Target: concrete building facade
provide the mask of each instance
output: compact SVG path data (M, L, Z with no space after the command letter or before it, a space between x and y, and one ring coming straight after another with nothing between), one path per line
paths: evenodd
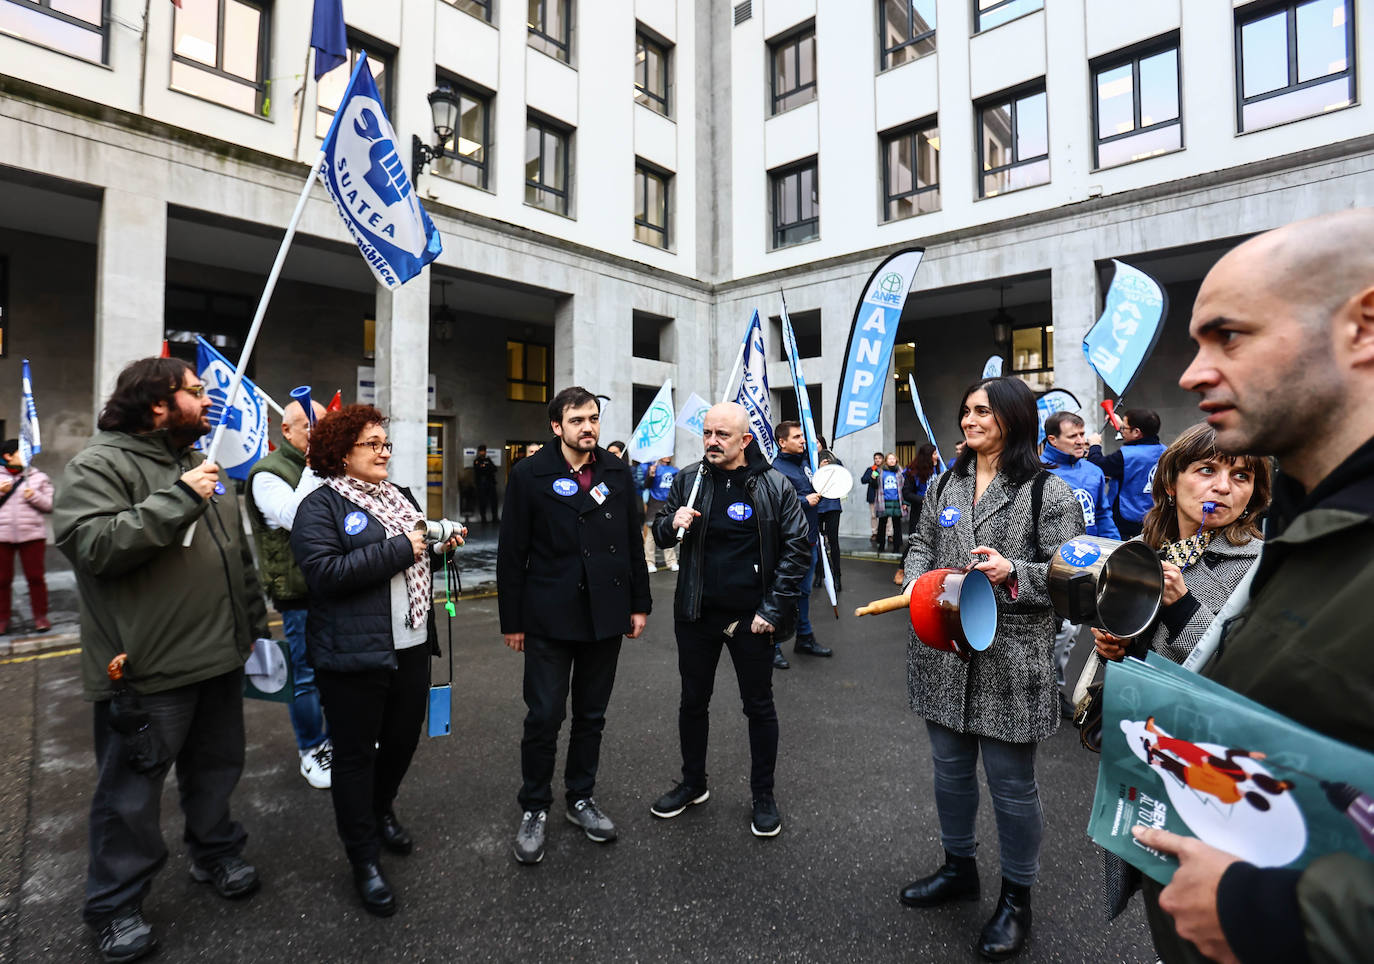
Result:
M1187 359L1186 321L1200 277L1239 238L1310 214L1374 202L1374 116L1364 63L1374 0L1146 4L1096 0L343 0L351 49L367 52L401 141L436 142L426 95L441 84L457 92L461 120L443 156L410 173L446 249L422 277L391 294L376 286L322 189L315 189L267 316L251 375L278 400L299 383L353 401L368 380L393 422L397 481L429 489L433 511L463 512L463 451L484 443L507 462L548 432L542 399L575 381L609 397L602 440L625 436L666 377L679 394L719 395L751 311L776 317L785 291L826 436L854 305L870 272L887 253L914 243L927 249L906 309L881 423L836 443L847 463L923 441L902 386L913 369L940 443L953 446L957 395L995 351L1036 388L1065 387L1094 411L1102 393L1078 346L1099 312L1113 257L1150 271L1167 286L1172 308L1149 371L1127 401L1160 409L1168 437L1196 419L1191 402L1174 384ZM125 362L204 333L233 357L352 60L316 82L310 69L307 0L0 0L0 322L4 323L0 420L15 425L19 358L32 359L51 469L89 437L96 408ZM789 383L772 337L774 389ZM993 314L1010 323L1010 343L994 341ZM846 513L848 532L864 531L861 513ZM775 416L789 409L788 393L776 391ZM700 450L680 432L681 458Z

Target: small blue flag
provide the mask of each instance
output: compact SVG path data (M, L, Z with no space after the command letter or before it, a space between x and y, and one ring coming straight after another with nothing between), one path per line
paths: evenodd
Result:
M226 426L217 457L220 465L231 479L245 480L256 461L267 454L268 430L268 410L265 402L255 385L245 377L233 405L226 409L225 403L234 371L233 364L205 340L197 337L197 371L212 402L209 414L212 429L222 421Z
M735 400L749 412L751 430L770 463L776 458L777 450L772 428L771 399L767 375L767 360L764 348L763 333L759 315L755 309L746 338L742 366L741 383Z
M378 281L391 291L411 279L442 252L442 240L433 223L419 203L397 148L396 134L387 117L364 53L359 59L323 146L326 160L320 175L342 218Z
M1084 339L1083 350L1088 362L1119 399L1131 386L1157 342L1167 310L1167 299L1158 281L1137 269L1114 259L1115 272L1105 300L1103 313Z
M808 463L812 473L818 470L817 439L806 381L802 370L793 328L784 302L781 318L781 326L794 389L798 402L798 408L807 448Z
M23 466L27 468L31 462L32 456L41 452L41 436L32 387L30 364L29 359L23 359L21 367L22 394L21 401L21 416L18 453Z
M314 75L316 80L347 60L348 48L346 29L341 0L314 0L310 46L315 49L315 66Z

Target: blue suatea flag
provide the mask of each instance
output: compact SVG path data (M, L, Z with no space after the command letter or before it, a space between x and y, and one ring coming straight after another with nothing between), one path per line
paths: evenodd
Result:
M359 60L324 143L325 162L321 176L344 221L379 283L392 290L414 277L442 252L441 236L419 203L397 148L396 135L386 115L364 53Z
M843 376L836 403L832 441L877 423L880 418L898 324L912 282L924 252L924 248L911 248L898 252L884 261L871 275L855 311L845 357Z
M751 430L768 460L772 462L776 456L777 450L772 428L771 399L767 375L767 360L764 348L763 332L758 311L755 309L746 338L742 362L741 382L735 400L749 412Z
M257 460L267 454L268 428L268 411L265 401L253 383L244 377L233 406L226 409L225 404L234 369L233 364L202 338L197 338L197 371L212 402L209 415L212 428L224 421L225 432L216 458L230 478L244 480Z
M798 404L799 414L805 437L809 466L812 474L818 469L817 438L805 378L802 371L793 329L784 303L781 319L781 324L786 352Z
M21 399L19 442L18 454L23 467L28 468L33 456L41 452L41 435L33 392L29 359L22 359L21 371L22 393Z
M1102 315L1084 339L1083 350L1089 363L1111 390L1120 398L1131 386L1157 342L1167 310L1167 298L1161 286L1150 275L1114 259L1115 272L1106 297Z
M315 49L315 64L314 75L316 80L347 60L348 46L346 29L341 0L314 0L310 46Z

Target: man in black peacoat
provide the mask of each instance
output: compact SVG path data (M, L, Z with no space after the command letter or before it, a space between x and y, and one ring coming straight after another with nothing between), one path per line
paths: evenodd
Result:
M497 562L497 584L501 629L508 647L525 655L523 690L527 708L521 750L523 783L518 798L524 812L513 850L520 863L534 864L543 858L545 821L553 799L551 786L559 731L571 689L572 717L565 774L567 818L599 844L615 839L615 827L592 799L606 709L614 683L621 637L637 638L651 608L647 569L642 551L636 489L629 466L599 446L599 405L595 396L580 387L561 390L549 407L550 422L556 441L512 466L503 508Z

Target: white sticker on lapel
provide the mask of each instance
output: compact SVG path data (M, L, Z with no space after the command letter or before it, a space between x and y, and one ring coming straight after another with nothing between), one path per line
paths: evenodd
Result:
M366 527L368 523L368 519L365 513L361 511L353 511L346 516L344 522L344 528L347 535L355 535L363 531Z
M594 501L599 505L603 504L609 495L609 488L607 484L603 482L594 487L590 490L590 494Z

